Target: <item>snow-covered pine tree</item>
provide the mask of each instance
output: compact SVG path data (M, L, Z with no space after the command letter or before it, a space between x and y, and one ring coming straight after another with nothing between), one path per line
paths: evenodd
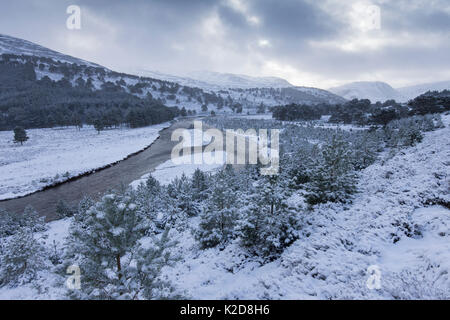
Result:
M45 257L47 256L45 247L36 238L31 228L27 227L20 227L12 237L2 242L0 253L0 285L18 285L32 281L35 277L37 272L45 267Z
M356 192L357 175L352 164L352 151L348 142L344 141L339 135L333 135L330 141L325 145L321 147L321 151L318 159L318 163L315 168L312 179L308 186L307 202L312 205L319 203L334 202L347 202L351 194Z
M207 197L208 183L206 174L204 172L197 168L194 173L192 177L192 181L191 185L192 189L192 195L194 200L199 201L205 200Z
M1 209L0 210L0 238L7 237L12 235L16 232L20 225L17 215L13 214L8 211Z
M176 200L171 197L165 186L162 186L153 176L149 176L146 182L139 185L134 193L136 197L136 203L142 215L144 215L149 221L149 228L147 232L150 234L163 232L166 228L171 227L179 228L186 215L178 208ZM176 192L172 190L171 194L176 194Z
M313 169L318 152L318 146L315 144L307 144L301 146L297 152L288 156L286 162L284 172L286 172L286 177L289 181L289 187L296 189L302 188L304 185L310 181L312 177Z
M253 254L270 259L276 257L299 237L299 232L300 226L295 211L288 207L286 201L287 197L285 185L280 183L277 176L265 176L255 183L252 193L248 196L247 203L243 208L238 227L238 233L240 237L242 246L248 248Z
M95 205L95 201L91 198L87 196L85 196L79 203L77 212L75 215L75 219L81 219L85 216L87 212L91 207Z
M24 141L25 143L29 138L24 128L19 126L14 128L14 142L17 143L21 143L22 146Z
M178 294L177 294L170 283L162 278L161 275L162 268L168 266L173 266L175 262L179 260L177 256L173 254L172 249L176 246L177 242L170 239L170 232L167 228L163 233L158 236L154 236L150 238L150 243L140 247L136 256L135 278L139 279L133 283L138 284L133 290L136 292L142 297L148 299L178 299L182 297Z
M145 183L145 187L146 186L149 193L152 194L159 194L161 191L161 185L159 181L151 175L149 175Z
M377 156L377 151L380 150L380 142L377 138L376 132L364 132L356 138L352 145L353 155L352 163L354 168L357 170L362 170L370 165L376 160Z
M135 203L135 197L133 192L129 190L124 193L105 195L102 200L88 210L83 220L75 220L71 227L70 236L68 240L65 261L65 265L79 265L81 272L81 290L70 291L71 297L86 299L130 299L141 298L156 299L160 296L149 296L144 293L144 288L149 282L143 282L144 276L152 264L164 265L170 260L165 249L160 249L172 246L166 235L156 246L152 246L148 249L143 249L139 241L148 231L148 219L141 212ZM150 286L146 292L153 292ZM153 250L160 254L152 254Z
M188 216L194 216L198 214L198 208L197 204L193 199L193 191L191 187L191 182L187 176L183 173L180 178L176 178L169 184L168 188L168 192L171 197L176 200L177 203L182 212L184 212Z
M200 216L200 222L199 227L195 234L196 239L199 241L202 248L214 247L218 245L223 246L236 236L235 231L236 221L238 217L237 208L237 194L232 185L231 179L231 173L225 169L217 173L213 178L213 184L210 197L207 201Z

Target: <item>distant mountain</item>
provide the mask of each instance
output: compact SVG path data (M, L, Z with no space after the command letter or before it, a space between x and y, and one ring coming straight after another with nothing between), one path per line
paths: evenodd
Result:
M387 100L393 99L400 102L407 100L400 92L393 88L388 84L384 82L354 82L328 89L333 93L350 100L355 98L360 99L369 99L373 103L379 101L383 102Z
M185 86L202 88L204 90L212 90L224 94L226 93L232 96L239 94L244 100L257 101L262 102L267 105L274 105L288 103L303 103L308 104L329 103L333 104L342 103L347 100L326 90L310 87L294 86L287 81L283 79L275 77L253 77L244 75L226 74L205 71L199 72L194 72L189 74L193 78L187 77L170 75L154 71L139 69L131 72L136 74L166 81L174 82Z
M413 99L418 96L428 91L439 91L446 90L444 89L450 90L450 81L442 81L440 82L428 83L411 86L398 88L396 90L403 96L408 100Z
M283 88L290 87L294 86L286 80L281 78L275 77L254 77L245 75L226 73L222 73L207 71L196 71L188 74L188 77L196 80L227 88Z
M28 55L31 56L44 57L52 59L56 61L72 63L94 67L101 67L97 64L93 63L54 51L26 40L21 39L5 35L0 34L0 54Z
M206 71L198 71L179 76L166 74L155 71L153 71L142 69L133 69L131 72L135 74L175 82L184 85L217 90L235 88L247 89L254 88L279 88L294 87L289 82L281 78L275 77L255 77L244 75L240 75L228 73L222 73Z
M182 76L171 75L163 73L157 71L153 71L144 69L139 69L135 68L128 71L132 74L138 75L144 77L148 77L176 83L182 85L191 87L195 87L204 89L217 90L226 89L224 87L210 83L193 79L188 77Z

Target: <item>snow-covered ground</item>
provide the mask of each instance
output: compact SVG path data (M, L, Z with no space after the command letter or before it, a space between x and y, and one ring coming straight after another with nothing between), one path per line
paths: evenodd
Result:
M129 155L143 149L148 146L158 138L160 130L169 126L169 122L157 125L134 129L125 128L106 130L98 134L92 126L86 126L80 130L72 128L34 129L26 131L30 139L22 145L13 143L13 133L9 131L0 131L0 199L5 199L17 197L38 191L44 187L99 168L123 159Z
M64 279L60 276L48 270L39 271L37 280L18 287L4 287L0 288L0 300L38 300L63 299L67 289L62 284L64 283ZM51 252L62 250L65 242L65 239L69 233L69 227L73 219L69 218L64 219L47 223L47 230L38 234L37 238L46 245L47 249Z
M303 236L295 243L276 261L263 265L258 261L252 260L238 245L232 244L222 251L217 248L199 251L190 231L179 235L180 249L185 259L174 268L165 270L169 277L178 287L187 291L192 298L205 299L415 299L450 299L450 210L437 206L426 207L425 201L440 198L449 201L450 129L448 116L444 118L447 128L426 134L424 141L415 147L402 150L394 158L381 160L363 171L359 186L360 191L352 205L345 206L333 204L320 205L312 214L303 208L301 197L296 196L299 215L304 222ZM370 277L367 270L372 265L380 271L380 289L368 289L367 282ZM191 220L192 228L196 228L197 220Z
M202 163L195 163L194 154L190 156L183 156L178 158L175 161L169 160L157 166L154 171L143 176L129 185L136 188L139 184L145 182L150 174L162 184L167 185L176 178L180 178L183 174L188 177L192 176L197 169L199 169L205 172L210 172L222 167L223 167L226 161L226 153L222 151L218 151L217 153L204 153L202 157L208 157L214 161L214 163L208 164L202 160Z
M450 210L430 202L439 199L448 203L450 199L449 171L450 161L450 116L445 116L444 121L446 128L425 134L423 142L414 147L400 150L393 158L387 155L363 171L359 183L359 192L351 205L325 204L317 206L313 213L304 208L302 196L294 194L289 202L291 206L296 207L303 226L301 238L288 248L278 260L265 264L251 257L234 242L222 251L217 248L200 251L191 231L199 222L197 217L189 219L189 229L176 235L179 241L178 250L183 259L174 266L163 271L177 288L185 291L188 297L201 299L450 299ZM61 278L48 272L43 272L40 279L31 284L17 288L0 287L0 299L65 299ZM49 223L47 244L52 244L54 239L59 247L67 232L70 219ZM369 266L379 270L380 289L370 289L367 285Z

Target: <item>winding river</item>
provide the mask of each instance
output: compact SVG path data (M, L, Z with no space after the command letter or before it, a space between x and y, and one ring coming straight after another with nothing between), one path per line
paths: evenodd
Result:
M56 211L57 204L61 199L71 205L76 205L85 195L97 199L108 190L117 187L122 183L126 185L140 178L145 174L151 172L160 164L170 159L172 149L177 142L172 142L171 137L173 130L180 128L189 128L192 124L192 120L181 120L176 122L170 127L160 131L160 137L155 141L146 149L128 158L113 165L82 176L58 185L20 198L0 201L0 208L4 209L8 211L21 214L26 206L30 205L49 221L57 218Z

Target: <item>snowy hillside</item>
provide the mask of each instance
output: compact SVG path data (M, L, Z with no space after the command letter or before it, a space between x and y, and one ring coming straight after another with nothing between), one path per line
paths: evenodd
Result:
M143 76L174 82L185 86L198 87L205 89L222 90L220 89L237 88L247 89L252 88L281 88L292 87L292 84L283 79L275 77L253 77L245 75L241 75L226 73L203 71L192 72L185 75L178 76L142 69L133 69L131 73Z
M182 76L171 75L155 71L148 70L142 69L135 69L137 68L129 70L131 74L139 75L139 76L152 78L175 83L185 86L192 87L196 87L204 89L213 90L219 90L223 89L222 87L214 84L192 79L188 77Z
M369 99L373 103L378 101L382 102L393 99L399 102L405 101L406 99L402 94L393 88L389 84L382 82L353 82L348 84L328 89L332 92L345 98L350 100L355 98L360 99Z
M93 67L100 67L99 65L80 59L54 51L26 40L21 39L1 34L0 35L0 55L3 54L26 55L50 58L51 59L62 62L81 64Z
M423 84L405 87L397 88L396 90L403 96L409 100L414 98L428 91L435 91L450 90L450 81L443 81L441 82L427 83Z
M47 77L55 81L66 79L74 86L82 82L90 82L94 90L100 90L104 88L117 91L124 91L142 98L150 97L167 106L175 106L201 112L203 105L207 106L209 112L213 110L217 113L231 113L237 104L243 106L243 112L255 113L256 108L260 105L270 106L294 103L308 103L312 104L325 103L340 103L344 101L342 98L324 90L312 88L304 89L296 88L283 79L272 77L251 77L242 75L222 74L211 72L194 73L189 77L177 77L149 71L140 71L137 75L115 72L98 65L62 54L27 41L8 36L0 36L0 61L5 61L17 63L33 63L38 80Z

